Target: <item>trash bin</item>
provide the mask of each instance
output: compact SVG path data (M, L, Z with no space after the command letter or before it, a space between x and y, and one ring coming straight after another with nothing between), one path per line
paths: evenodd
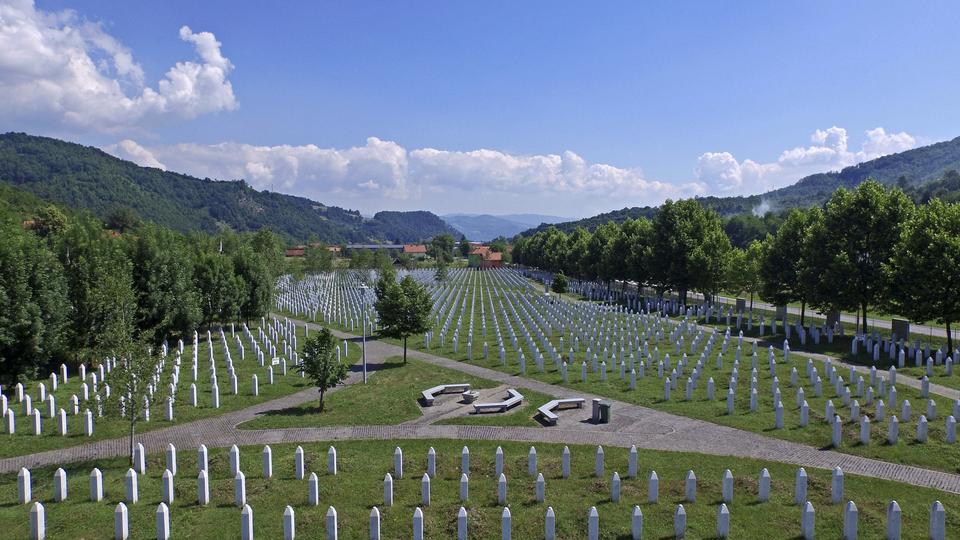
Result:
M599 404L599 422L604 424L609 423L610 419L611 411L611 403L607 401L604 401Z

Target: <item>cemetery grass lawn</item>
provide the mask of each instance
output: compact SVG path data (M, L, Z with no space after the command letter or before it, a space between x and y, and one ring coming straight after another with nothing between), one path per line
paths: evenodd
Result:
M765 351L758 348L758 411L751 413L749 409L749 391L750 357L747 351L741 359L741 378L735 397L735 415L726 415L726 389L734 356L728 351L721 374L715 370L715 356L705 364L704 373L691 401L684 401L685 383L692 369L692 358L669 401L664 400L663 380L657 377L656 368L647 371L645 378L637 378L637 390L631 392L628 380L619 380L619 373L609 369L606 382L600 382L598 374L591 372L589 363L587 383L580 382L579 363L568 368L568 383L564 385L560 374L548 359L546 371L541 375L532 364L528 365L526 377L679 415L698 419L825 449L831 444L831 429L824 419L826 403L830 399L844 422L842 444L838 451L881 460L946 471L956 474L960 473L960 442L948 445L945 441L945 419L951 412L953 403L945 398L931 394L937 405L937 418L928 422L928 442L922 445L914 441L917 423L921 414L926 414L926 400L920 398L919 391L902 385L898 386L898 408L894 411L887 405L886 422L875 422L875 406L867 406L864 399L855 397L855 386L851 388L851 402L859 399L862 413L871 417L871 444L864 446L859 444L859 424L850 422L850 409L842 405L842 401L826 378L822 362L815 361L823 379L821 398L814 397L813 387L805 378L805 358L792 351L789 365L783 363L782 356L778 354L777 375L780 382L781 400L784 406L784 429L774 429L775 419L771 387L772 381L767 368ZM809 406L809 425L805 428L799 427L799 409L795 401L796 388L789 387L790 369L797 366L799 386L804 388ZM901 416L900 404L908 398L912 406L911 421L900 421L899 442L892 446L886 443L888 425L891 415ZM507 354L507 366L500 366L498 360L475 360L475 364L521 377L515 355ZM711 376L716 381L714 401L706 400L706 382ZM444 356L467 362L448 351ZM841 369L839 373L846 379L849 371ZM676 364L676 357L670 349L672 363ZM430 353L439 354L435 348Z
M402 357L398 356L387 359L381 367L369 373L368 385L359 382L340 388L325 397L325 409L321 414L318 410L318 399L293 408L271 411L255 419L239 425L240 429L262 429L313 426L368 425L393 425L418 418L422 413L417 401L423 390L439 384L452 383L469 383L472 388L492 388L498 385L492 381L470 376L460 372L439 367L411 358L405 366Z
M275 376L273 385L267 384L267 368L258 365L248 341L244 337L245 360L240 360L240 350L226 328L227 338L238 380L238 395L232 395L226 365L225 355L217 336L213 337L215 362L220 396L220 408L214 409L211 405L211 387L208 366L209 351L204 332L199 344L198 359L198 407L190 406L189 387L191 383L192 344L186 344L182 355L180 376L174 409L174 422L166 421L166 403L158 401L151 406L151 421L139 421L136 426L137 433L166 428L231 412L310 388L312 383L301 377L289 362L287 376L281 375L280 366L274 366ZM25 385L25 393L29 391L34 407L41 406L42 426L40 437L33 434L32 420L22 415L22 404L17 402L15 395L9 401L16 414L16 434L0 433L0 458L22 455L63 448L102 440L129 436L129 423L106 412L104 417L96 417L93 400L86 402L80 401L80 416L71 415L69 409L70 395L81 395L79 373L75 368L69 372L68 385L60 384L55 394L56 408L67 410L68 435L59 436L56 419L48 417L46 404L37 400L37 383L44 382L49 388L51 379L41 379ZM87 407L94 411L93 437L84 435L82 415ZM360 358L360 347L350 346L347 361L354 362ZM259 396L252 396L252 376L257 373ZM171 346L171 356L167 363L167 371L172 368L174 342ZM298 327L298 344L303 342L303 328ZM88 371L88 384L92 369ZM250 328L255 335L257 328ZM111 381L108 372L106 382Z
M647 370L646 377L637 379L637 391L629 391L629 375L623 381L610 363L606 382L600 382L598 374L589 370L587 382L581 384L579 364L584 358L585 346L581 345L576 361L568 370L568 383L563 386L561 374L550 359L545 357L545 372L538 374L533 353L523 339L517 339L528 362L526 377L676 414L821 448L831 444L831 429L824 419L826 402L832 400L837 412L845 422L839 451L866 457L960 474L960 442L948 445L945 441L945 419L952 412L953 401L931 394L937 405L937 418L928 422L928 441L924 445L914 442L919 416L926 413L927 400L920 398L919 391L902 385L898 386L898 403L895 411L887 403L886 422L875 422L874 406L867 406L865 399L855 397L855 386L851 386L851 401L859 399L862 413L872 418L870 445L859 445L859 424L850 422L850 409L844 406L826 376L823 362L814 360L823 381L821 398L814 397L813 385L805 377L805 358L801 351L791 351L790 366L783 363L782 351L776 350L777 371L784 408L784 429L774 429L773 399L766 350L758 346L758 412L749 413L750 346L745 342L740 371L740 384L735 396L735 415L727 415L725 404L727 384L734 359L734 345L727 350L722 371L715 369L716 352L706 361L703 375L691 401L684 401L684 385L699 355L690 355L688 366L668 401L664 401L663 380L657 377L656 367ZM474 344L475 350L473 363L519 377L518 353L512 349L508 337L504 335L507 348L505 367L499 364L492 311L488 304L482 318L487 328L487 337L481 336L481 312L475 309ZM453 353L449 335L443 349L436 339L429 350L423 349L423 336L412 336L408 343L409 347L467 363L466 346L462 343L457 354ZM795 401L795 389L789 385L791 367L797 367L799 385L804 387L809 407L809 426L799 428L799 409ZM888 423L891 415L901 416L900 404L908 398L913 406L910 422L900 421L898 444L886 445ZM492 277L479 273L467 287L466 298L471 301L470 287L491 289L484 282ZM665 337L659 344L661 358L669 352L674 365L679 359L672 344ZM715 400L706 400L706 382L711 376L715 381ZM482 350L483 341L490 343L490 358L484 361ZM506 330L506 314L496 313L500 328ZM840 367L840 373L846 380L849 371ZM770 339L782 345L782 335ZM850 346L835 339L835 347ZM558 345L559 333L555 332L552 342ZM571 345L568 333L565 349Z
M830 356L848 363L869 367L875 365L877 369L885 371L897 363L897 358L891 360L888 354L881 352L879 360L874 364L872 354L867 354L861 346L857 355L852 355L851 342L855 329L850 325L844 324L846 336L834 336L834 343L828 343L825 335L821 337L821 344L815 345L810 337L805 345L800 344L795 333L791 333L790 347L792 351L797 353L810 352ZM933 366L933 376L929 377L930 383L960 390L960 366L954 366L953 376L947 376L945 367L942 362L940 366ZM743 327L744 336L763 340L762 344L764 348L772 344L775 349L782 350L784 335L780 327L777 334L770 334L768 325L765 336L760 337L757 325L749 332L745 323ZM906 358L904 368L897 368L898 377L907 377L919 380L926 374L925 361L923 367L915 367L915 358ZM946 347L945 339L911 333L911 339L930 344L931 356L940 347ZM721 332L725 331L727 326L713 321L708 325L701 318L697 324L714 328ZM731 329L731 334L733 338L738 333Z
M326 443L304 444L306 468L319 476L320 506L307 506L307 480L294 480L293 456L296 444L272 445L274 478L264 479L261 473L261 446L241 448L241 469L245 472L247 501L253 510L255 538L282 538L282 514L286 505L294 507L298 537L324 537L325 515L330 504L337 509L340 538L367 538L370 507L377 506L381 513L381 529L384 539L410 537L413 511L421 504L420 493L428 447L436 449L437 473L431 483L431 505L423 508L427 538L455 538L459 499L460 457L462 445L470 447L470 484L467 504L470 539L499 539L502 507L497 504L493 457L498 443L504 450L513 538L542 538L544 514L548 505L555 509L557 538L586 538L586 517L592 505L599 511L601 539L630 538L630 517L635 503L642 509L644 538L672 538L674 508L682 502L687 514L687 538L713 538L724 470L729 468L734 476L734 499L730 505L730 538L799 537L800 508L792 502L796 466L720 456L638 450L639 475L634 479L626 477L628 453L624 448L605 448L605 474L601 479L593 477L595 447L571 445L571 477L561 479L561 445L537 444L538 468L546 478L545 505L535 502L535 479L526 474L529 443L457 440L421 440L379 441L336 441L339 470L335 477L326 472ZM62 502L52 501L54 467L32 469L33 498L45 504L47 538L112 538L115 508L124 498L123 476L129 466L124 458L66 465L69 498ZM180 449L170 516L172 537L233 538L240 537L240 509L235 506L227 448L209 449L210 503L204 508L196 504L197 459L194 450ZM885 507L893 499L901 506L903 539L927 538L929 507L937 499L947 508L946 537L960 537L960 495L847 474L843 501L852 500L858 506L860 538L882 538L886 527ZM153 538L165 459L162 453L148 454L147 473L138 477L140 502L128 506L131 538ZM816 509L816 537L839 538L843 523L842 505L830 504L830 470L808 469L808 498ZM6 538L28 538L30 505L17 505L16 474L0 475L0 518ZM383 507L382 478L392 471L395 446L404 449L404 477L394 479L394 506ZM103 471L105 500L89 502L89 472L95 465ZM759 471L766 466L772 477L771 499L765 503L757 502ZM697 502L684 502L684 477L691 468L697 476ZM647 503L647 478L654 469L659 477L659 504ZM622 473L621 503L610 501L610 475L615 471Z
M471 414L438 420L435 424L464 425L507 426L536 427L541 425L535 418L538 407L553 399L551 396L525 388L516 389L524 396L523 404L505 413L485 414Z

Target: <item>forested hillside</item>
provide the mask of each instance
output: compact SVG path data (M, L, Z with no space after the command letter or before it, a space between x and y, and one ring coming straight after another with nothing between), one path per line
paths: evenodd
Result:
M141 218L181 231L199 230L211 233L224 226L239 232L270 228L291 241L302 241L312 237L328 243L355 242L412 242L455 231L431 212L381 212L372 219L363 218L359 212L322 204L305 198L254 189L243 181L219 181L143 167L114 157L98 149L49 138L16 133L0 134L0 180L43 199L75 208L88 209L102 219L118 209L131 209Z
M807 207L824 204L839 187L852 188L870 178L888 186L897 185L917 199L931 198L931 193L938 193L937 197L943 198L958 197L960 185L949 179L949 172L960 170L960 136L954 139L882 157L845 168L838 172L819 173L805 177L789 186L758 195L730 197L703 197L697 199L703 207L717 211L721 216L728 217L751 212L762 203L767 203L768 207L776 211ZM640 217L651 217L658 209L653 207L633 207L606 213L580 220L555 224L556 229L569 233L579 226L591 230L609 221L619 223ZM545 224L524 232L525 236L548 229L549 225Z

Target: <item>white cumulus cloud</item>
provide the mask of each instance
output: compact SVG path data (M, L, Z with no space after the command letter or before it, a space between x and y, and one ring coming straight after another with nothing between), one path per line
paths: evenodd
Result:
M570 150L559 154L517 155L495 150L451 151L428 148L409 150L395 142L371 137L361 146L340 149L303 145L258 146L232 142L205 145L189 143L153 146L147 149L129 140L104 148L115 155L142 163L162 163L171 169L203 177L222 179L244 179L259 189L268 189L306 196L322 201L378 197L381 207L422 205L424 200L459 198L466 201L489 196L514 200L518 197L559 197L580 204L587 200L606 206L611 198L623 202L624 206L660 203L666 198L687 196L702 193L696 184L677 185L645 178L641 170L622 168L600 163L590 163Z
M854 152L849 149L849 137L846 129L835 126L825 129L817 129L810 138L812 144L784 150L774 162L763 163L749 159L739 161L730 152L708 152L700 155L695 172L698 181L706 192L722 195L747 194L756 194L788 185L807 175L839 169L885 155L914 148L917 143L916 138L906 132L888 133L882 126L866 131L860 150Z
M171 116L189 119L207 113L235 109L238 105L228 77L234 66L222 54L216 37L208 32L195 33L185 26L180 29L179 38L192 45L200 61L180 61L170 68L154 88L146 84L143 70L129 49L105 31L100 24L87 21L71 10L49 12L37 8L32 0L6 0L0 3L0 113L5 119L30 120L54 126L115 132L134 128L153 118Z

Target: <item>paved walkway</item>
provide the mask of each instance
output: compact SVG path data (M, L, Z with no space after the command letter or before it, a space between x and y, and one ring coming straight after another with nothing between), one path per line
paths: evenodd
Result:
M232 445L256 445L289 442L315 442L354 439L421 439L425 438L498 440L597 445L691 452L768 460L810 467L829 469L839 465L847 474L856 474L960 493L960 475L875 460L816 448L613 400L619 429L615 431L583 425L573 428L563 425L553 428L433 425L358 426L256 430L240 430L237 425L266 411L295 406L316 398L316 391L311 389L220 416L144 433L139 439L150 453L163 451L170 442L182 450L197 448L201 443L211 447L226 447ZM0 473L12 472L22 467L33 467L127 455L127 439L120 438L59 450L0 460ZM514 387L524 387L556 397L599 397L521 377L416 351L410 351L408 355L433 364L493 380ZM386 358L403 354L400 347L378 341L367 341L368 363L382 362ZM352 382L357 382L359 374L351 374ZM350 338L354 336L338 333L339 337Z

